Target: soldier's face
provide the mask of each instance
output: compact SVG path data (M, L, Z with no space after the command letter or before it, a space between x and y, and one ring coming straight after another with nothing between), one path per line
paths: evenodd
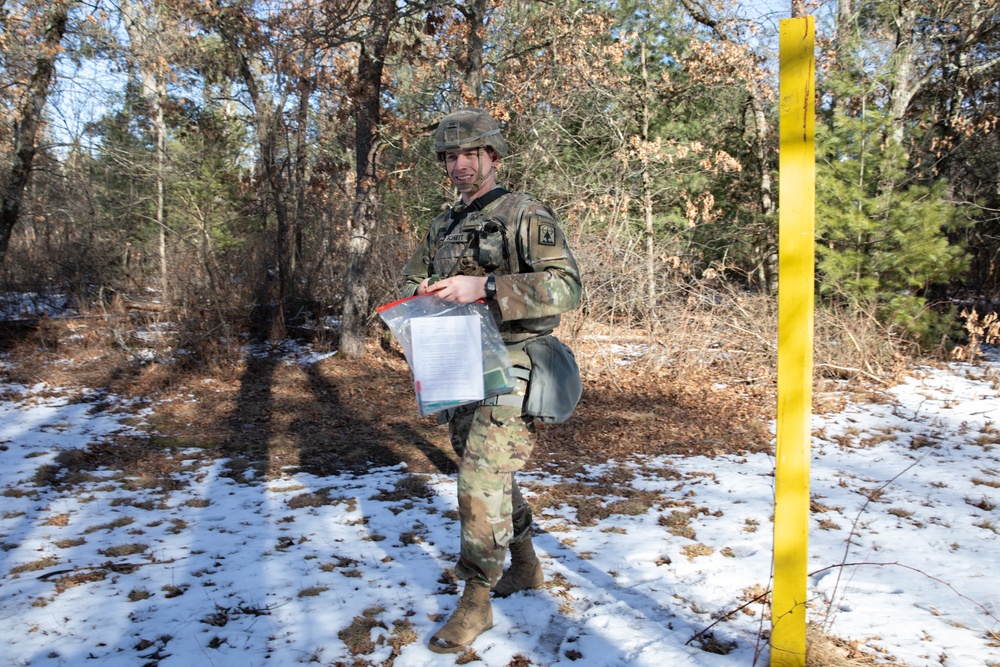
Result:
M494 152L483 148L474 148L463 150L450 150L445 153L445 166L448 177L467 201L471 201L481 194L495 188L495 172L496 166L499 161Z

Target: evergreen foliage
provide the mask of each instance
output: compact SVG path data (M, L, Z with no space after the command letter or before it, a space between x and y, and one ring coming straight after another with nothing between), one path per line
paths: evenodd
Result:
M946 201L947 185L942 178L924 185L905 181L906 157L901 148L888 138L888 120L882 111L868 109L857 117L835 110L830 123L818 127L817 210L818 264L820 294L828 299L875 313L890 330L925 343L935 343L947 327L948 314L927 301L932 288L959 278L967 265L964 250L949 240L959 224L952 206Z

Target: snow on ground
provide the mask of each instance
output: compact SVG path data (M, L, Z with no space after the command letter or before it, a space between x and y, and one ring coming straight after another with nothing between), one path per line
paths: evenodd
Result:
M368 664L407 666L455 664L456 657L431 654L423 644L457 603L456 588L447 578L458 548L453 478L424 476L429 493L404 493L419 487L402 467L374 469L368 475L319 477L296 473L272 480L237 481L225 474L225 461L208 460L194 450L173 453L183 466L174 491L144 490L111 468L64 490L35 485L33 478L60 455L114 437L143 433L133 414L108 412L114 396L80 395L41 385L0 390L0 665L158 665L162 667L356 664L352 646ZM997 361L919 370L880 404L849 404L839 413L815 417L810 542L810 616L835 635L862 641L867 651L914 666L981 667L1000 664L1000 578L995 574L1000 536L1000 451L998 366ZM640 515L616 515L582 526L570 506L552 507L536 514L540 534L535 538L550 586L494 602L495 627L472 645L482 665L711 666L767 665L766 609L757 602L692 638L770 586L774 460L765 455L706 458L659 457L606 463L632 469L631 487L657 493L657 503ZM598 478L605 470L594 468L570 480L552 468L523 476L525 489L538 496L550 485Z
M15 293L5 292L0 294L0 319L7 320L16 320L24 318L31 318L72 315L76 313L72 300L64 295L32 292L21 292Z

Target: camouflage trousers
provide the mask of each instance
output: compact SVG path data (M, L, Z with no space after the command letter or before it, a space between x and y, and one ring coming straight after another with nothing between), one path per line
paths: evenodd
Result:
M520 408L505 406L486 406L474 404L455 409L449 421L449 429L452 446L461 458L458 475L458 499L461 527L461 548L459 561L455 569L457 577L464 580L474 580L494 586L501 576L508 546L529 538L532 520L531 507L521 495L513 475L525 465L534 447L535 428L532 417L522 414ZM515 394L524 396L527 384L519 379ZM512 353L512 361L519 366L521 361Z

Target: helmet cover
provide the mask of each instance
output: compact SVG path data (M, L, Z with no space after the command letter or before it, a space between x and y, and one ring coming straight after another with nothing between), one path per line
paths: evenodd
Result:
M447 150L461 150L484 147L491 147L500 158L506 155L508 148L498 124L488 112L479 108L463 108L452 112L442 118L435 131L434 151L440 158Z

